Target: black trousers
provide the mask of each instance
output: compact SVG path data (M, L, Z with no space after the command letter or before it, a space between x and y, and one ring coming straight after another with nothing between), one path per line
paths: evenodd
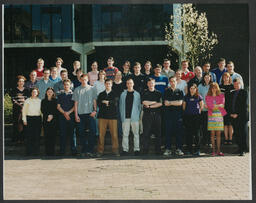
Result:
M56 136L57 132L57 126L56 119L54 119L49 122L45 121L43 123L44 132L45 144L45 153L47 156L51 156L55 155Z
M26 136L25 139L26 151L26 155L39 155L40 151L40 142L41 124L41 116L27 116Z
M200 125L201 133L200 131L201 135L201 144L206 145L206 144L210 144L210 132L208 130L208 111L202 111L201 114L201 127Z
M160 153L161 151L161 112L148 112L144 111L143 118L142 117L143 127L143 140L142 145L143 151L144 153L148 153L149 150L150 138L153 132L156 137L155 140L155 149L156 153Z
M200 150L200 140L201 142L200 133L200 123L201 119L200 114L196 115L191 115L185 114L183 120L184 118L185 132L188 149L189 152L192 153L193 153L192 145L193 143L196 145L195 149L196 151Z
M247 151L246 140L247 132L246 127L247 129L247 121L242 119L236 118L237 119L232 118L231 122L234 130L234 134L236 139L237 145L238 143L239 151L240 153L245 152Z

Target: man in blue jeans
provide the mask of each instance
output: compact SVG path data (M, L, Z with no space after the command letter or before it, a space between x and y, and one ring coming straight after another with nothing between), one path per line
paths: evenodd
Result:
M181 151L182 147L182 116L183 112L182 108L183 98L183 94L182 90L176 88L177 82L176 83L176 79L173 75L169 80L170 84L170 87L165 91L163 101L164 99L164 104L165 112L164 110L165 123L166 145L166 149L163 155L168 156L172 155L171 146L171 140L174 135L176 135L176 144L177 148L176 150L176 154L180 156L185 154Z
M84 156L92 157L93 155L94 148L95 144L96 130L96 125L94 117L96 116L96 111L97 105L96 101L97 97L97 94L94 88L87 83L89 79L87 74L83 74L80 79L81 83L81 85L75 89L72 99L74 102L75 119L78 124L78 128L81 144L82 142L82 151L81 156L86 157Z
M65 155L66 151L66 139L68 135L70 138L70 146L72 154L73 155L77 155L76 142L76 136L74 132L74 128L75 124L74 119L74 101L72 101L72 97L73 93L71 89L71 80L67 79L63 81L64 89L65 90L60 91L60 93L57 100L57 108L61 114L60 114L59 118L60 130L60 155Z

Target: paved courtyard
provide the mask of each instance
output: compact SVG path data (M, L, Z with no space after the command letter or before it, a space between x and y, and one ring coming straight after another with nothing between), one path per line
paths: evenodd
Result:
M246 200L251 199L250 190L250 154L247 153L243 158L235 155L229 155L222 157L211 157L206 155L201 157L189 157L165 159L161 157L154 156L144 157L121 157L117 158L109 156L92 159L73 158L67 157L61 159L56 157L52 159L43 158L27 159L23 157L7 156L4 162L4 200L43 199L138 199L160 199L164 200L171 199L189 199L194 200L198 199L235 200Z

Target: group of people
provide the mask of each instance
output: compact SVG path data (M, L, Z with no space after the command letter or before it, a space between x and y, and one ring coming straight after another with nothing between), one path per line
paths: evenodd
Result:
M133 136L133 151L135 156L148 154L152 137L154 140L156 154L165 156L178 155L184 155L183 144L187 145L187 154L199 156L201 145L211 145L213 155L223 156L221 149L221 135L223 131L225 138L224 144L232 144L232 135L235 134L239 148L237 153L242 156L246 153L246 132L248 117L248 108L247 104L248 94L244 87L242 76L234 71L234 64L231 60L227 64L224 58L219 59L217 68L210 70L210 63L206 62L201 69L200 65L195 67L193 72L189 70L189 61L185 60L181 62L181 68L175 71L171 69L170 59L164 59L163 66L159 64L153 67L150 61L145 62L143 73L140 62L136 62L132 69L129 61L125 61L121 70L114 66L114 57L109 57L107 61L107 67L102 70L98 70L98 65L96 61L92 63L90 72L84 74L79 61L73 62L73 70L69 74L67 69L62 67L63 61L60 57L56 59L56 66L49 69L45 68L43 58L38 59L36 69L31 71L28 82L22 74L17 77L17 86L11 93L13 104L13 119L14 141L20 143L25 141L26 155L40 155L40 134L44 135L46 155L56 155L56 136L59 132L60 144L59 155L66 155L66 143L69 138L71 152L74 156L78 155L92 157L101 157L104 153L105 136L108 128L111 136L112 151L115 156L120 156L119 147L119 139L121 140L122 150L121 155L129 155L129 138L131 129ZM80 140L81 152L77 151L77 136ZM177 146L173 152L172 145ZM165 151L161 152L164 145Z

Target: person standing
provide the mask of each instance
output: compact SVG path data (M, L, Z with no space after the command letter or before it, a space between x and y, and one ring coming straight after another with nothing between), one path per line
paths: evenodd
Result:
M124 83L126 84L127 79L129 79L132 74L130 71L130 61L125 61L124 65L123 63L123 67L122 78Z
M63 80L64 90L60 91L60 92L57 99L57 108L60 113L58 119L59 119L60 137L60 155L65 155L66 153L66 147L67 137L71 138L70 139L70 146L71 152L74 156L78 154L77 152L76 135L74 132L75 123L74 114L74 102L72 99L73 93L71 89L71 81L68 79Z
M191 85L196 84L197 86L201 83L202 79L202 70L200 66L196 66L194 70L195 76L195 77L190 80L187 85L188 87L188 91L190 88L190 86L193 86Z
M77 69L76 72L76 78L72 80L74 81L70 81L73 83L74 89L81 85L81 84L80 80L82 75L83 75L83 73L81 69Z
M204 104L204 106L201 113L201 135L202 141L201 143L205 145L210 145L210 135L208 129L208 111L207 106L205 100L205 98L207 94L211 83L212 83L211 74L209 73L205 73L203 77L202 83L199 84L198 89L199 94L202 96Z
M51 70L50 77L49 78L54 84L60 81L62 80L60 79L62 78L58 77L57 72L57 67L52 67Z
M234 88L233 83L232 85L232 80L229 73L227 72L225 72L222 76L221 85L219 86L221 91L225 96L225 107L224 107L227 112L227 113L224 117L224 134L225 138L224 145L231 144L232 144L233 128L231 122L230 112L231 98L231 92Z
M97 104L99 108L98 118L99 120L99 140L97 150L97 157L99 157L103 155L104 149L104 143L107 127L109 127L112 143L112 151L114 155L119 156L120 156L119 151L118 137L117 126L117 115L118 117L117 105L118 99L116 95L112 90L113 81L110 79L106 79L105 82L105 91L101 92L98 97L97 100Z
M175 75L177 83L176 88L182 90L184 96L185 94L186 96L187 90L187 85L186 81L181 79L182 72L181 70L177 70Z
M64 70L61 70L60 77L61 75L61 81L60 81L56 83L55 84L53 87L57 97L61 92L63 89L64 91L64 85L63 81L68 79L68 71L66 69L62 69ZM70 87L73 92L74 87L73 83L70 81L71 83L71 87Z
M210 62L205 62L203 66L203 74L202 74L204 78L205 73L206 75L207 73L211 75L212 82L216 82L216 77L215 73L211 72L210 70L211 66Z
M223 116L227 115L226 114L226 110L224 108L225 103L225 99L224 94L222 94L217 83L211 83L209 89L209 90L205 99L208 110L208 129L211 133L212 152L212 156L215 156L215 136L216 134L217 148L217 155L222 156L224 156L220 149L221 145L221 133L224 129Z
M114 80L115 74L119 71L118 68L113 66L114 62L114 58L113 57L109 57L107 61L108 67L106 68L104 68L104 70L106 74L106 78L109 79Z
M12 116L13 120L13 134L12 141L18 144L24 142L24 127L22 119L22 109L25 101L29 96L29 90L24 87L24 84L26 80L25 76L19 75L17 77L17 87L12 90L10 94L12 100L13 106Z
M240 74L235 72L234 70L235 66L234 67L234 62L230 61L228 61L227 64L227 72L230 74L232 81L233 84L234 79L239 78L241 82L241 88L244 89L244 84L242 76Z
M185 127L187 144L189 153L192 154L199 156L200 154L200 126L201 112L203 108L203 104L204 105L202 96L199 95L197 86L196 84L192 84L189 89L189 91L187 95L185 95L183 103L184 117L184 123ZM192 147L193 141L194 139L196 148L195 153L194 152Z
M163 99L164 101L164 109L165 127L166 145L165 147L166 149L163 155L168 156L172 155L172 150L171 148L173 135L174 136L176 137L176 154L179 155L185 155L182 151L182 139L183 131L182 127L183 123L182 117L183 113L182 108L182 104L184 96L182 90L176 88L177 83L176 78L177 77L171 76L169 79L170 87L166 90L165 91Z
M43 124L45 139L45 154L48 156L54 156L55 154L55 147L57 130L57 102L56 98L55 93L52 87L48 87L46 91L45 98L42 100L41 105L41 111L43 115Z
M47 88L49 87L53 87L54 85L54 84L49 78L50 74L50 70L48 69L44 69L44 73L43 73L44 75L42 79L37 82L36 86L39 90L39 96L38 96L40 100L44 99L46 91Z
M221 81L221 78L224 72L227 72L227 70L225 66L226 64L226 60L224 58L220 58L218 62L218 67L212 70L211 72L213 72L216 76L216 81L218 84L219 85Z
M39 155L40 151L40 143L41 123L41 100L38 98L39 92L38 88L35 87L31 89L31 97L25 100L24 105L22 111L22 118L23 122L26 127L25 140L25 152L26 156L35 155Z
M154 69L154 75L151 76L151 78L155 79L155 89L161 92L162 96L164 94L165 90L168 86L168 78L166 76L162 75L161 76L162 66L159 64L157 64Z
M134 66L133 69L134 67L134 72L131 77L133 79L134 83L134 89L141 94L143 93L146 88L146 79L145 75L141 73L141 64L139 62L135 62Z
M61 71L64 69L66 69L62 67L62 65L64 62L62 58L58 57L56 59L57 75L59 77L61 77Z
M231 98L232 98L231 105L231 113L230 115L232 119L232 124L234 129L234 133L237 138L238 148L239 146L238 152L240 156L244 156L246 151L247 151L246 142L247 131L246 131L248 119L249 118L248 111L248 94L246 90L242 89L242 82L239 78L235 78L233 82L234 82L234 91L232 91Z
M187 60L185 60L181 62L181 71L182 71L181 75L181 79L187 82L188 83L193 77L194 79L195 74L194 73L190 71L188 67L189 67L189 61Z
M134 137L134 154L135 156L139 155L140 148L139 135L139 125L141 106L141 98L139 93L133 89L134 83L132 79L131 78L126 81L127 90L124 90L120 97L119 107L120 111L120 115L122 124L123 136L122 141L123 155L127 155L129 151L129 138L130 128L132 128L132 130Z
M73 82L75 81L77 77L77 73L76 75L78 69L81 69L81 66L80 61L74 61L73 64L73 72L69 74L69 80L70 78L71 82L75 83Z
M44 75L44 60L41 58L40 57L37 61L37 68L35 70L37 74L37 78L36 78L38 81L42 79Z
M97 106L96 102L97 96L96 92L94 88L88 84L89 78L87 74L83 74L81 77L81 86L77 87L74 92L72 99L74 102L75 115L75 119L78 124L78 130L81 142L82 147L81 154L83 156L87 156L92 157L94 152L95 137L96 131L96 127L95 118L97 110Z
M161 72L162 73L160 74L165 76L169 79L170 77L175 75L175 71L171 69L170 64L171 66L171 61L168 59L164 59L163 63L163 67L164 67Z
M34 70L33 69L30 73L29 78L30 76L30 80L25 82L25 83L24 87L29 90L31 90L34 86L35 88L38 81L37 80L37 72Z
M146 63L144 65L144 69L143 73L148 80L151 75L153 75L152 66L152 65L151 61L146 61Z
M144 93L142 96L143 112L143 119L142 117L143 126L148 126L143 128L143 140L142 144L143 148L143 155L147 155L149 151L150 138L153 132L155 136L155 153L158 155L162 154L161 153L161 115L162 97L161 92L155 89L155 81L152 77L147 81L148 88Z
M92 69L89 73L88 71L89 83L92 87L93 86L96 80L97 82L98 78L98 72L99 74L98 67L98 62L96 61L94 61L91 66L91 70Z

